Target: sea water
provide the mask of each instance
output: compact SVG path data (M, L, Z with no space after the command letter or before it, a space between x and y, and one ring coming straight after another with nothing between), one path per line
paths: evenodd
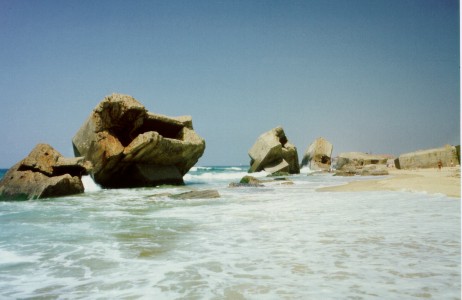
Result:
M237 181L246 174L247 167L194 167L185 177L186 185L112 190L101 189L88 178L84 178L86 193L74 196L21 202L0 202L0 298L81 299L360 299L460 299L461 278L460 199L414 192L316 192L319 187L343 184L353 179L305 173L289 177L293 184L272 183L260 188L229 188L228 183ZM173 193L216 188L222 197L215 199L177 200L154 194ZM259 173L255 175L262 178L267 174Z

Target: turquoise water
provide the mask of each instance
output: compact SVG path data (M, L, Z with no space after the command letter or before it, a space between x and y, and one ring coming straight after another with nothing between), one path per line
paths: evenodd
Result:
M303 174L291 177L293 185L268 184L263 188L227 188L230 182L237 181L246 173L247 167L195 167L185 176L186 186L111 190L102 190L85 178L86 193L70 197L20 202L0 202L0 298L90 299L95 298L160 299L363 299L377 298L398 299L460 299L460 200L440 195L403 192L325 193L315 192L318 187L347 183L350 178ZM174 200L165 196L151 197L160 193L179 193L196 189L217 189L221 195L220 199Z

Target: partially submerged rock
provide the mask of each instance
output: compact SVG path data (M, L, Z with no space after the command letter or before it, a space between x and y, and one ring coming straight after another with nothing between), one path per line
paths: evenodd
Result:
M76 194L84 192L84 187L80 176L87 175L91 168L91 163L85 161L82 157L70 158L66 158L48 144L38 144L30 153L28 156L9 169L0 182L0 200L24 200L54 197Z
M274 177L287 176L291 175L287 172L281 171L277 171L277 172L270 174L269 174L265 177ZM276 177L275 180L277 179Z
M249 172L258 172L264 170L269 173L286 172L293 174L300 173L297 150L295 146L289 143L282 127L277 127L260 135L256 142L249 151L249 155L251 159Z
M232 188L243 187L264 187L264 185L263 184L255 183L237 183L233 182L229 184L228 187Z
M182 193L177 194L167 193L162 193L149 196L150 198L167 197L174 199L180 200L201 199L210 199L219 198L221 197L218 191L216 190L200 190L198 191L190 191Z
M172 195L171 194L170 198L182 200L191 199L209 199L220 198L220 193L216 190L203 190L199 191L191 191L183 193Z
M116 94L112 94L99 103L74 137L73 142L75 156L83 156L94 164L92 175L96 183L108 188L116 188L150 186L162 184L183 184L183 177L202 155L205 149L205 141L194 132L191 116L171 117L152 113L146 110L144 106L131 96Z
M307 165L311 170L316 171L329 171L331 167L331 158L333 149L333 145L328 141L321 137L311 143L305 152L301 163L302 167Z
M252 176L247 175L243 177L242 177L240 181L241 182L235 183L237 182L230 183L228 187L232 188L241 187L265 187L264 183L270 186L275 185L289 185L294 184L293 182L284 177L275 177L271 179L262 180L254 177Z
M258 179L252 176L247 175L243 177L242 177L239 183L234 182L229 184L228 188L229 187L233 188L236 187L263 187L264 185L262 184L264 181Z
M242 178L241 179L239 183L252 184L260 184L264 181L262 181L252 176L247 175Z
M397 168L403 169L422 168L435 168L438 166L438 162L441 161L443 167L454 166L460 164L457 150L456 146L446 145L445 146L438 148L417 151L400 155L395 164L396 164Z

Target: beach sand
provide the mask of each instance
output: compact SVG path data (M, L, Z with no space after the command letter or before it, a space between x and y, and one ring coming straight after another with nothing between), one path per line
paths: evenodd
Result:
M385 178L356 181L351 182L345 185L321 188L316 191L323 192L347 192L370 191L399 191L426 192L431 194L438 193L444 194L450 197L461 198L461 187L460 166L455 167L450 167L442 168L442 170L434 169L401 170L395 169L389 170L390 176Z

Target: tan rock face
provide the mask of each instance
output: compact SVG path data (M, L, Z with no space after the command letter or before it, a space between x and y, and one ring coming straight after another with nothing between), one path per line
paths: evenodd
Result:
M300 171L297 150L295 146L289 143L282 127L277 127L260 135L256 142L249 151L249 155L251 159L249 172L256 172L264 170L270 173L281 172L287 172L293 174L299 173Z
M0 200L24 200L62 196L76 194L84 192L84 188L80 177L87 174L91 169L91 164L80 157L74 158L65 158L57 151L47 144L38 144L27 157L8 170L0 182Z
M339 170L351 168L362 169L366 165L386 165L388 160L390 159L390 155L373 155L365 153L359 152L345 152L347 153L342 153L338 156L336 165L336 169Z
M375 176L388 175L389 162L393 160L392 156L388 155L373 155L365 153L359 152L348 152L346 153L342 153L337 157L335 167L336 168L335 173L336 176L351 176L355 175L368 176Z
M438 168L438 162L441 161L443 167L454 166L459 164L458 154L455 146L445 145L445 146L438 148L417 151L400 155L398 159L398 167L402 169L425 168Z
M302 161L302 166L308 166L311 170L322 171L329 171L331 166L331 158L333 149L333 145L328 141L321 137L314 141L310 145L305 152Z
M205 141L194 132L191 117L185 116L174 118L152 113L146 110L144 106L132 97L127 95L113 94L101 101L73 138L74 151L77 156L83 156L94 164L92 175L95 181L104 187L113 188L148 186L154 186L160 184L183 184L183 177L202 155L205 149Z

